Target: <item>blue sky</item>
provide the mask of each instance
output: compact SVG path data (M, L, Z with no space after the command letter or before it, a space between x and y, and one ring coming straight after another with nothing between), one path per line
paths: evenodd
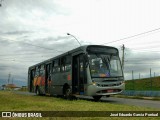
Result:
M73 37L67 35L68 32L72 34L80 41L82 45L91 44L97 44L117 47L120 51L120 58L121 56L121 46L125 44L125 66L124 73L126 79L131 79L131 72L134 70L135 79L139 77L139 73L141 73L141 77L149 77L149 71L152 67L152 75L160 76L160 46L160 30L141 35L136 37L130 38L116 42L111 42L117 40L138 34L160 28L160 1L158 0L3 0L2 5L0 8L0 73L0 79L8 79L8 74L11 73L13 78L20 81L25 81L27 78L27 73L28 67L42 61L67 51L79 46L79 45Z

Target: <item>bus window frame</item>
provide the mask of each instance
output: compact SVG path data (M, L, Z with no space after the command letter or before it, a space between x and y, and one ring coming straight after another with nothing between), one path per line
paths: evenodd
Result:
M69 72L71 69L71 56L70 55L65 55L67 56L63 56L61 59L61 72Z
M60 71L60 59L59 58L54 60L53 61L54 65L53 63L53 68L52 69L53 73L59 73Z
M36 66L35 71L35 77L38 77L40 75L40 71L39 66Z
M40 67L39 70L39 76L44 76L45 74L45 66L46 65L42 64L38 67Z

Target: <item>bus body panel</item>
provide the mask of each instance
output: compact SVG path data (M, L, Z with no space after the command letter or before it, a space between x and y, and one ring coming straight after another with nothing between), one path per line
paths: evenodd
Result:
M52 91L51 94L54 95L62 95L63 94L63 90L62 89L64 84L66 84L66 83L71 86L71 79L72 81L71 76L71 72L64 72L62 73L56 73L54 74L53 72L52 76L51 85L52 86L51 91Z
M107 95L117 94L121 93L124 89L125 86L123 82L122 84L121 84L118 86L103 87L98 87L97 85L93 85L93 84L88 86L87 89L88 87L87 91L87 95L89 96L100 95L106 96ZM105 83L106 86L108 83Z

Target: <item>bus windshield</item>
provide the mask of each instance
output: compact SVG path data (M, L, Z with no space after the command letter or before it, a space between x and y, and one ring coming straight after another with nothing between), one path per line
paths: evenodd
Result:
M122 76L122 71L121 67L120 60L117 54L107 54L97 53L93 53L88 55L89 58L89 62L91 74L92 77L115 77Z

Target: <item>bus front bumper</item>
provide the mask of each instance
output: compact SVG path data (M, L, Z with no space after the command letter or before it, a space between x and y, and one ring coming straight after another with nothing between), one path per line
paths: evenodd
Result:
M97 86L96 84L94 85L89 85L87 88L87 95L91 96L95 96L102 95L100 96L112 95L121 93L125 88L125 84L123 82L121 85L117 86L113 86L107 87Z

